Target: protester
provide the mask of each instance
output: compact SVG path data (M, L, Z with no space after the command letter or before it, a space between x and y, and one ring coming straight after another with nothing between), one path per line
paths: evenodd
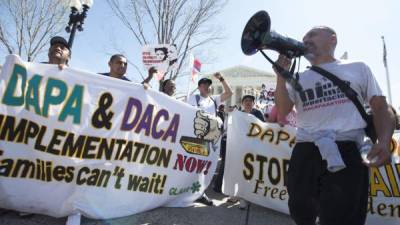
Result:
M264 122L265 122L264 116L262 112L259 110L255 108L255 96L251 95L244 95L241 102L242 104L240 108L241 111L247 113L251 114L260 120ZM232 203L239 201L239 209L246 209L248 206L248 202L245 200L241 198L235 197L231 197L227 200L230 202L234 202ZM222 176L221 178L221 184L222 182ZM224 154L224 158L225 160L225 156Z
M262 84L261 87L259 99L258 99L260 104L264 103L267 99L268 93L267 95L268 91L267 92L266 88L265 84Z
M195 106L211 114L216 116L218 107L220 104L230 98L233 94L231 89L221 74L218 72L213 75L222 83L224 91L222 94L218 95L210 96L211 90L212 80L208 78L203 78L198 81L198 86L199 94L190 95L187 101L188 104Z
M162 92L168 95L169 96L174 96L175 94L176 89L176 85L174 81L175 80L169 79L167 79L163 81L161 85L161 92Z
M254 107L255 105L255 97L252 95L244 95L241 102L242 104L242 111L253 115L259 119L260 120L264 122L265 122L264 116L263 116L262 112Z
M218 106L223 102L228 99L232 96L232 91L231 89L221 74L218 72L213 75L223 84L224 92L220 95L210 96L211 90L212 80L208 78L203 78L198 81L198 89L201 94L197 94L189 96L187 103L198 108L203 110L208 113L212 115L217 116ZM208 205L213 205L213 202L205 194L196 201Z
M61 71L67 67L68 67L68 63L71 57L71 50L67 42L63 37L57 36L50 38L50 46L48 52L48 64L56 64ZM18 215L22 217L29 217L33 215L32 213L19 212ZM8 212L8 210L0 209L0 215L6 212Z
M264 117L261 111L255 108L255 96L251 95L244 95L242 98L241 103L242 103L241 107L241 111L252 115L264 122L265 122ZM235 198L235 197L229 200L233 202L239 200L239 208L242 209L246 209L248 206L248 202L245 200L241 198Z
M284 116L284 117L279 114L276 105L274 105L271 110L268 114L268 117L266 121L270 123L277 123L281 126L289 125L293 127L296 127L296 112L293 108L292 110L288 115Z
M390 162L390 141L392 137L394 126L394 119L378 84L368 66L361 62L349 62L337 60L334 56L337 39L335 31L329 27L321 26L310 30L303 38L307 53L305 57L312 64L329 71L347 82L355 90L362 101L369 103L373 113L378 139L377 144L373 145L368 155L369 162L363 162L358 149L362 141L366 124L359 112L351 101L329 80L309 69L300 74L298 81L304 90L298 94L290 85L286 85L285 81L274 66L274 71L278 74L275 98L279 113L284 116L288 114L295 104L297 112L297 126L296 143L291 156L288 174L289 211L291 216L298 225L315 224L316 217L319 216L321 225L360 225L365 223L368 199L368 189L369 179L367 166L378 167ZM281 54L276 63L287 70L290 68L291 60Z
M99 74L124 80L129 81L130 81L125 75L126 73L128 64L127 63L127 59L124 55L120 54L115 54L113 55L112 55L108 63L109 67L110 67L110 71L106 73L99 73ZM157 71L154 67L151 67L148 72L148 77L141 82L141 83L145 85L146 89L148 85L153 77L154 73L158 72Z
M217 116L220 117L223 122L224 122L225 116L225 106L224 104L220 104L218 108Z
M398 115L396 110L395 109L391 104L390 107L395 117L395 128L396 130L400 130L400 126L399 115Z
M108 73L101 73L99 74L120 79L128 81L130 81L125 75L126 73L128 64L127 63L127 59L124 55L120 54L116 54L112 55L108 63L110 70Z
M225 163L227 134L226 130L226 126L222 126L222 132L220 150L220 161L217 174L214 183L213 190L218 193L222 193L222 186L223 178ZM218 107L217 117L221 118L223 124L224 124L226 116L225 111L225 106L226 105L222 104Z
M58 36L56 36L50 39L50 47L48 51L48 64L57 64L60 70L66 68L71 57L71 50L69 46L67 41L62 37Z

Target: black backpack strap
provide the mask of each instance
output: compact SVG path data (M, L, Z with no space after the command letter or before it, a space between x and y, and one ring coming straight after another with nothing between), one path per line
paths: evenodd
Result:
M210 99L213 101L215 109L215 114L217 117L217 104L215 99L210 96Z
M217 116L217 104L215 100L215 99L210 96L210 99L213 101L215 109L215 116ZM199 100L200 102L200 95L197 94L195 95L197 106L200 107Z
M336 76L328 71L320 67L316 66L311 66L310 69L316 72L330 80L336 85L340 88L340 89L346 96L348 98L352 101L358 110L364 120L368 123L368 116L363 106L357 97L358 96L357 92L352 89L347 83L340 79Z
M200 102L200 95L196 94L195 97L196 99L197 107L200 107L199 100Z

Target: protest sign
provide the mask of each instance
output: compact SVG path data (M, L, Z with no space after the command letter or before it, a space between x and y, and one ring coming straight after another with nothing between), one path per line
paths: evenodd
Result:
M177 50L175 45L163 44L157 45L147 45L143 46L142 53L142 60L148 71L152 66L158 71L157 75L157 79L160 80L164 75L166 73L176 69L177 65Z
M289 214L287 203L289 197L286 186L287 178L287 174L292 148L294 147L296 130L289 126L282 127L277 124L264 123L251 115L236 111L232 113L228 120L228 133L225 168L223 190L225 194L241 197L249 201L284 213ZM400 133L395 133L392 140L391 151L393 152L391 164L379 168L371 168L370 173L370 192L368 210L367 225L394 225L399 223L400 219L400 161L399 157L400 147L399 141L400 137Z
M218 146L219 130L214 127L215 118L159 92L144 89L142 85L105 76L98 75L69 68L60 71L56 65L28 63L21 60L18 56L10 55L2 69L0 83L0 207L19 211L44 214L57 217L79 214L92 218L104 219L130 215L162 206L188 206L203 193L209 184L214 173L219 152ZM195 125L199 121L208 127Z

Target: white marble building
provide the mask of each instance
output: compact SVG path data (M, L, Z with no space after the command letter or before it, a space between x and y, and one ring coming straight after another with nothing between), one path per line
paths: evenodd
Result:
M229 106L234 105L240 105L242 96L248 94L256 95L257 100L259 96L262 84L265 84L267 90L271 89L275 89L276 83L276 75L272 73L245 66L238 65L240 66L231 67L220 71L223 75L225 79L231 87L233 92L233 96L225 104ZM220 82L213 77L209 74L205 77L209 77L213 80L212 91L213 94L219 94L223 92L223 88Z

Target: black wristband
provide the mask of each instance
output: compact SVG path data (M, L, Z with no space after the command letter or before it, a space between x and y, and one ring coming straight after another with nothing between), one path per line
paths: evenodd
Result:
M223 82L224 80L224 78L222 77L218 79L220 80L218 81Z

